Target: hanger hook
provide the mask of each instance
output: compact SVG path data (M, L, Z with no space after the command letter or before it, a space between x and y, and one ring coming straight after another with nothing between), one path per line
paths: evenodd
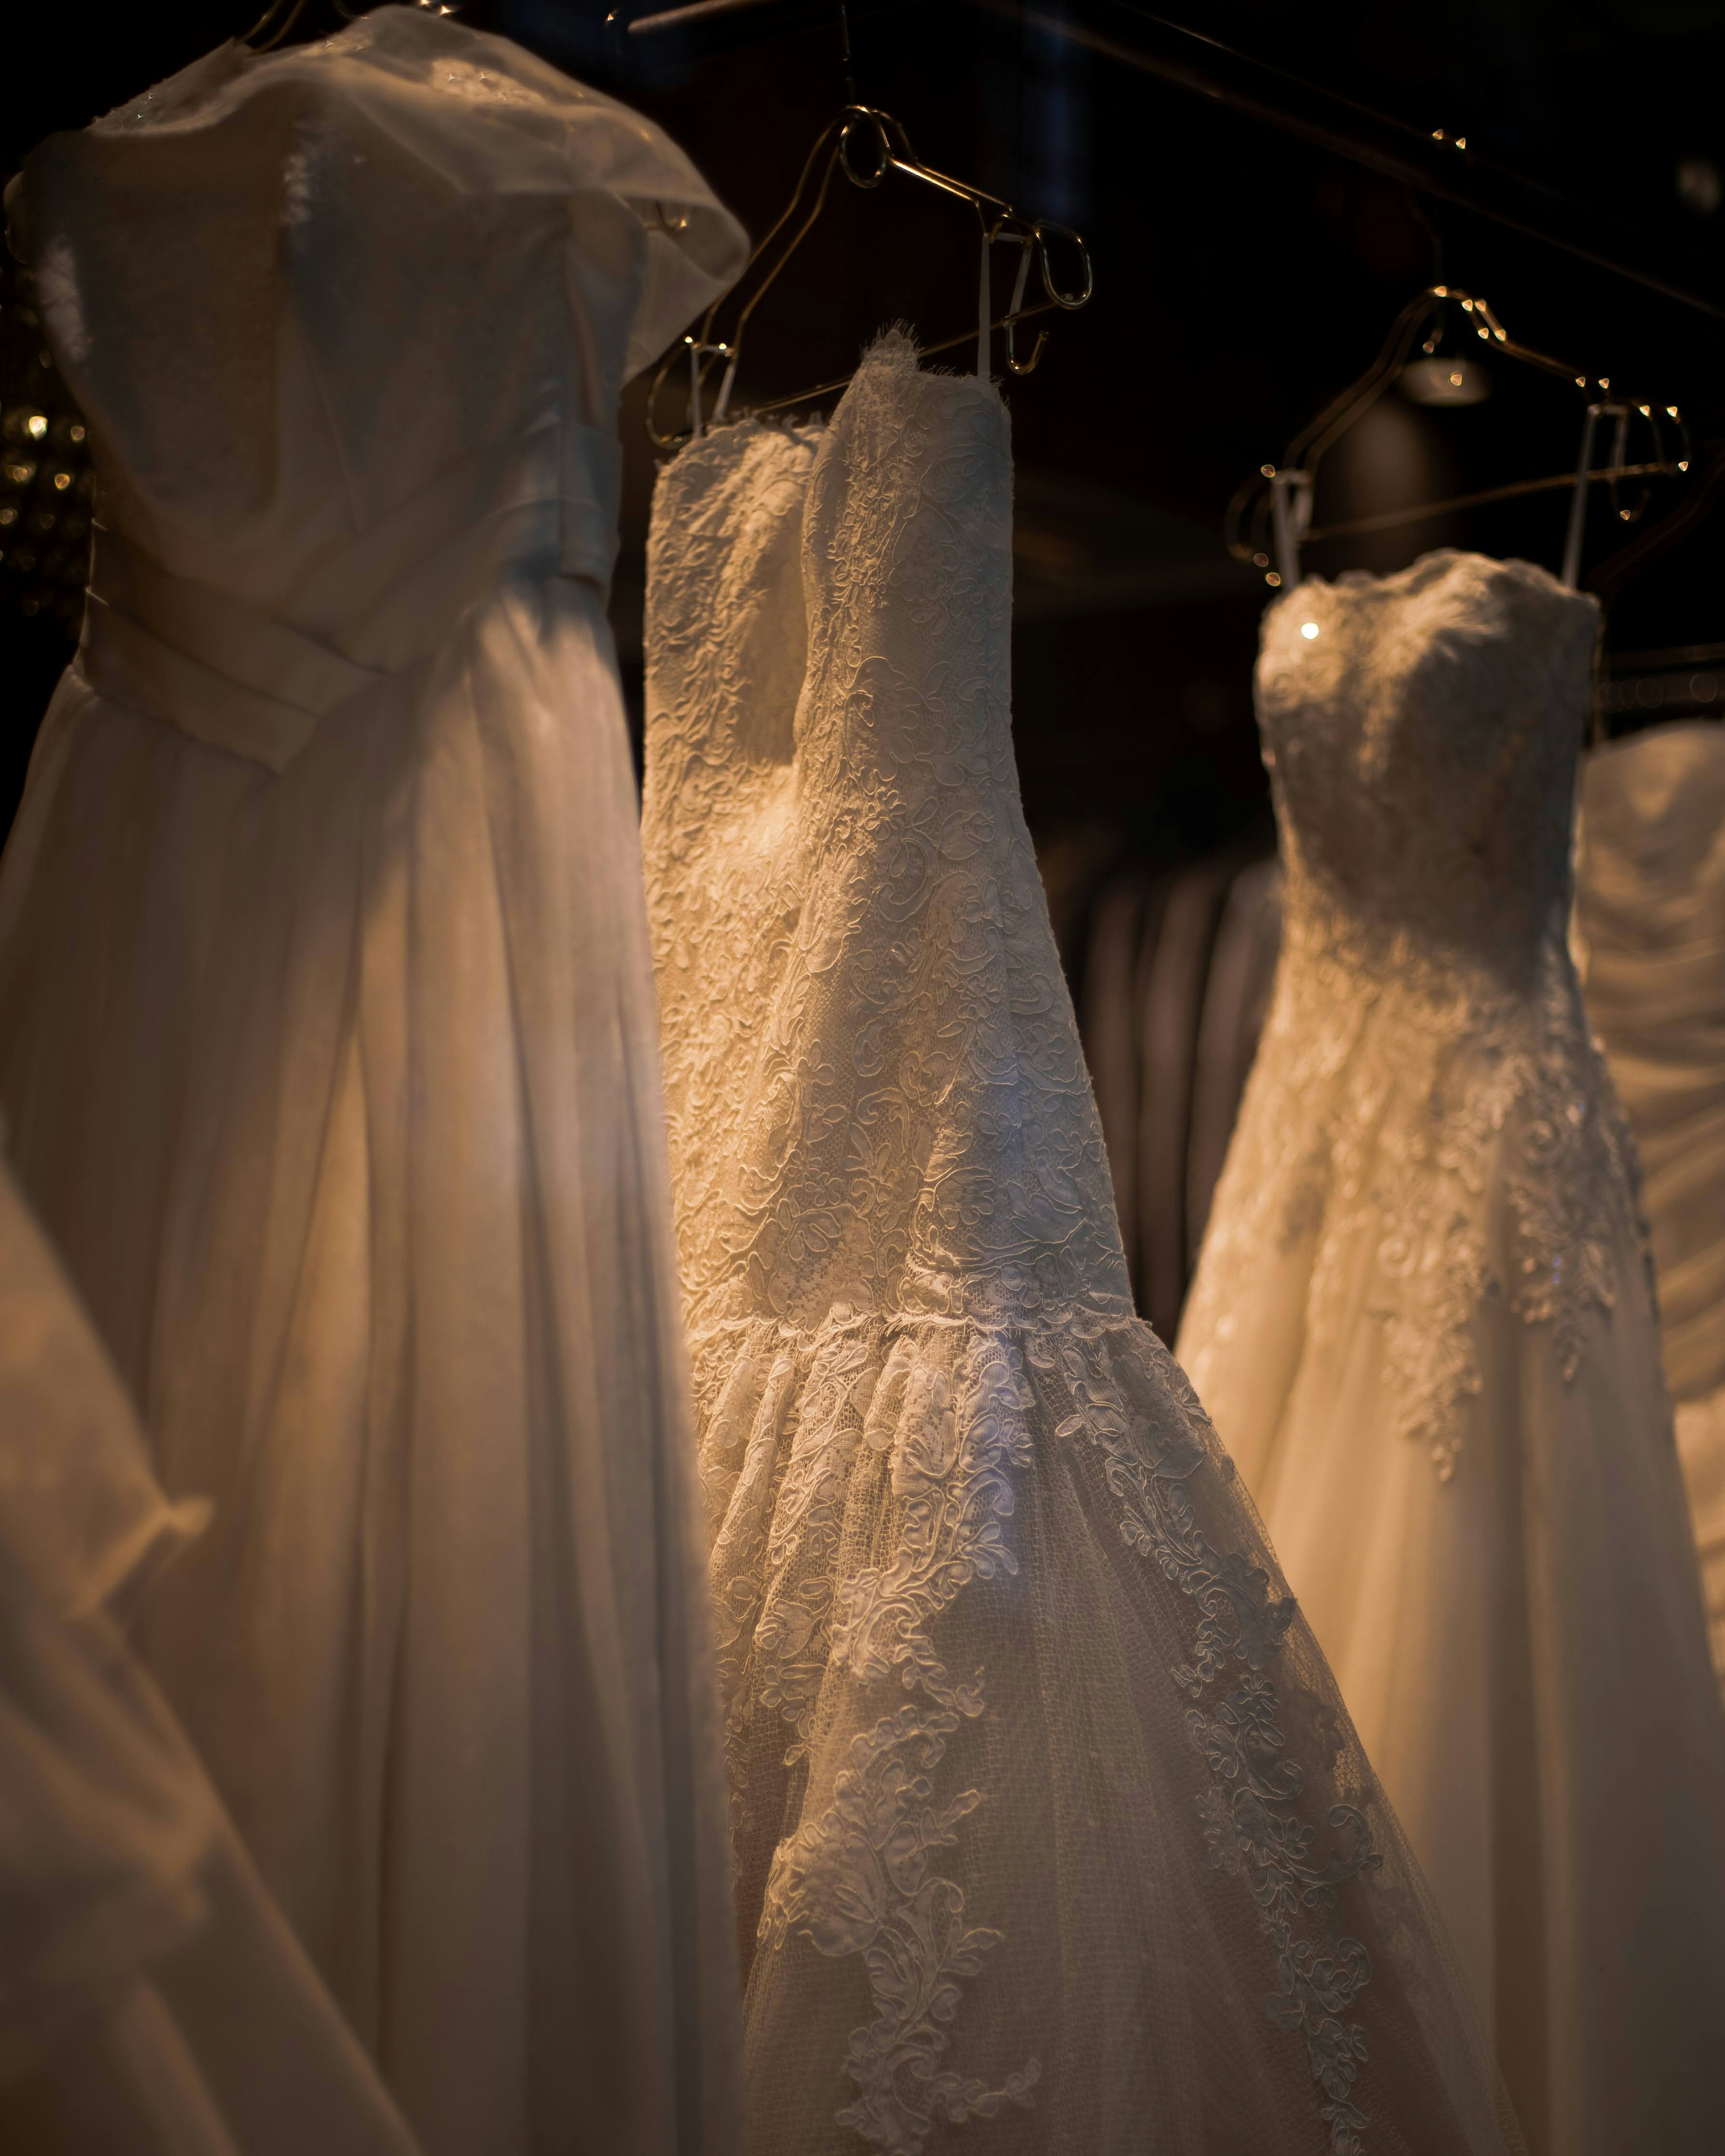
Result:
M1081 235L1070 228L1047 220L1036 220L1028 228L1028 237L1035 243L1042 284L1048 299L1056 306L1069 312L1081 308L1088 302L1094 290L1094 268L1089 251ZM1054 275L1049 244L1050 236L1075 250L1079 275L1075 289L1063 290Z

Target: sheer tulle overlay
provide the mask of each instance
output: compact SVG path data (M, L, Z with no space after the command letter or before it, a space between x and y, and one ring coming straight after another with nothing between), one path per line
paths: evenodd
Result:
M35 153L11 205L61 363L90 420L101 514L86 639L48 717L0 879L0 1087L20 1173L140 1401L166 1486L213 1500L214 1523L151 1597L139 1637L275 1893L433 2150L732 2146L737 2015L722 1789L632 775L603 596L615 541L619 384L742 260L741 232L657 131L509 45L420 13L384 8L328 43L259 59L229 46L127 109Z
M1676 1403L1676 1433L1702 1573L1715 1667L1725 1685L1725 728L1707 722L1656 727L1597 752L1585 760L1576 921L1585 969L1585 1002L1636 1138L1657 1272L1666 1368Z
M1131 1302L1096 1117L1018 798L1008 706L1010 472L1006 413L986 383L925 373L898 336L875 347L828 428L731 427L685 450L660 476L649 555L646 853L721 1651L744 1956L750 2144L756 2153L988 2151L1458 2150L1501 2147L1492 2087L1467 2006L1428 1922L1422 1889L1328 1676L1200 1408Z
M1594 606L1530 566L1440 552L1394 578L1307 583L1272 606L1265 624L1258 693L1286 863L1284 940L1274 1002L1212 1215L1178 1351L1247 1482L1449 1924L1532 2145L1573 2156L1641 2147L1697 2153L1717 2142L1717 2063L1725 2030L1725 1726L1712 1686L1626 1132L1586 1024L1566 942L1571 809L1596 624Z
M131 1406L48 1245L0 1165L0 2145L39 2156L296 2156L311 2146L333 2156L412 2156L413 2143L325 1991L264 1892L173 1717L125 1641L112 1605L137 1599L157 1569L204 1522L204 1507L169 1502L152 1477Z

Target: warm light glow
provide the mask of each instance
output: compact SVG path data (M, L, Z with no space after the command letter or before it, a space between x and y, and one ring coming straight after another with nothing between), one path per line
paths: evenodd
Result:
M1641 404L1638 408L1642 417L1651 417L1651 408L1645 404Z
M1319 624L1312 620L1301 624L1301 634L1307 641L1315 639L1320 633Z
M1599 377L1599 384L1601 389L1609 391L1611 385L1608 377Z
M1673 407L1666 407L1667 414L1676 421L1679 417L1678 408Z
M1465 150L1466 146L1466 139L1458 135L1455 139L1455 146L1459 149Z
M71 483L72 475L66 471L54 473L53 483L56 490L63 491L69 487Z
M85 439L86 429L82 424L74 424L69 429L69 437L73 443L81 443Z
M1406 364L1400 372L1399 386L1403 395L1414 403L1429 406L1462 406L1480 403L1491 394L1491 382L1481 364L1456 356L1450 358L1421 358Z
M27 422L27 431L33 439L43 440L48 431L49 423L45 416L39 414L31 414Z
M1274 571L1269 571L1266 576L1266 583L1271 587L1279 587L1281 581L1279 574Z
M1276 475L1276 469L1272 465L1266 464L1260 465L1260 474L1267 479L1273 479Z

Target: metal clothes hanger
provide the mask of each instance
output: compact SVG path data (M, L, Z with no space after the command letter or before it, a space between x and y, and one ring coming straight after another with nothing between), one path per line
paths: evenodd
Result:
M976 340L978 374L987 377L990 336L1003 330L1008 370L1020 376L1035 370L1049 332L1040 329L1027 357L1019 356L1015 337L1019 325L1038 316L1085 306L1094 291L1093 266L1081 236L1063 225L1023 215L1005 200L926 165L914 156L905 127L891 115L857 101L846 8L839 9L846 102L815 140L786 208L757 246L737 285L710 309L700 327L669 349L655 373L647 403L646 429L657 448L671 449L730 418L755 417L809 403L845 388L850 374L732 413L731 403L748 321L824 209L835 172L861 190L873 191L895 172L972 207L981 239L978 326L921 347L926 356L952 350ZM680 363L689 372L686 424L682 432L661 432L655 413L664 382ZM993 246L1016 246L1018 257L1012 300L1004 315L991 315L989 267ZM722 361L723 372L710 417L703 412L703 388L712 369ZM727 337L716 335L721 315L748 289ZM1042 297L1024 304L1033 265L1040 275ZM1056 264L1076 274L1064 282Z
M1265 465L1235 492L1224 528L1230 554L1263 570L1271 586L1290 588L1299 582L1301 545L1386 530L1436 516L1541 492L1573 490L1561 578L1572 589L1578 584L1589 488L1605 482L1620 521L1635 523L1645 511L1651 487L1626 505L1620 490L1625 481L1688 472L1692 458L1688 431L1676 405L1657 405L1614 392L1609 377L1595 377L1512 339L1486 301L1450 285L1435 283L1419 294L1397 316L1373 364L1316 417L1290 444L1280 465ZM1517 360L1571 385L1584 399L1580 446L1575 470L1515 482L1463 495L1319 527L1312 526L1312 484L1320 459L1394 382L1417 339L1426 355L1435 354L1454 307L1495 355ZM1610 461L1597 470L1591 463L1600 422L1613 426ZM1631 443L1645 429L1648 454L1631 459Z

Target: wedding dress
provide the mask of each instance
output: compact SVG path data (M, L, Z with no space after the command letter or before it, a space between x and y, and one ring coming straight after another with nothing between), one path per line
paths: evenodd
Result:
M1138 2152L1472 2150L1501 2147L1491 2079L1464 1993L1428 1926L1422 1887L1327 1672L1197 1401L1132 1305L1098 1124L1018 794L1009 726L1010 465L1005 408L985 382L921 372L906 339L878 342L825 427L729 426L687 448L660 477L649 549L645 850L723 1683L747 1993L746 2081L752 2156L845 2151Z
M141 1645L285 1911L431 2151L610 2148L644 2156L734 2145L737 2005L720 1748L675 1268L634 782L603 598L616 538L619 386L744 259L741 230L658 130L506 43L421 10L382 8L326 44L259 56L232 44L78 136L54 136L32 156L10 204L59 362L90 421L100 529L85 640L47 716L0 877L0 1092L19 1174L139 1403L166 1489L213 1500L214 1520L142 1613Z
M1595 752L1584 763L1582 839L1575 917L1584 956L1585 1004L1632 1127L1645 1174L1643 1194L1656 1267L1666 1373L1676 1402L1676 1430L1702 1573L1715 1666L1725 1683L1725 727L1702 722L1657 726Z
M1595 606L1529 565L1441 552L1392 577L1307 582L1266 613L1257 692L1286 862L1283 944L1272 1008L1219 1188L1177 1351L1246 1482L1450 1928L1532 2147L1569 2156L1717 2148L1719 2058L1725 2046L1725 1725L1712 1683L1628 1147L1611 1087L1588 1034L1567 942L1572 806L1595 637Z
M0 1164L0 2146L33 2156L414 2156L413 2139L254 1873L182 1734L127 1645L116 1612L203 1522L204 1507L168 1502L152 1476L130 1405L47 1245Z

